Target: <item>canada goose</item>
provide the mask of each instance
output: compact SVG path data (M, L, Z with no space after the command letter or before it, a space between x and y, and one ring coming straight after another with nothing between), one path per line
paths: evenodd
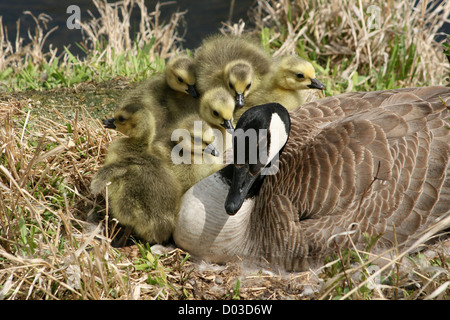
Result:
M326 87L320 81L316 79L314 67L311 63L296 55L282 56L284 57L275 58L271 65L270 72L265 75L258 89L251 92L247 98L247 102L245 107L240 109L236 109L234 114L235 122L249 107L253 106L273 102L281 103L286 109L291 110L305 104L305 90L314 89L322 90Z
M184 54L181 54L170 59L167 63L165 73L155 75L141 82L135 87L127 92L125 96L122 100L121 105L127 105L132 103L144 106L150 109L154 116L159 119L158 126L162 128L166 124L194 113L198 113L198 107L199 103L198 96L195 86L195 71L192 58ZM104 123L108 128L108 120Z
M231 147L231 134L234 129L233 122L233 113L235 108L235 104L233 98L225 88L221 87L216 87L206 91L201 97L200 102L199 113L202 119L206 121L213 129L219 129L222 136L221 142L217 138L215 145L221 155L223 155L227 149Z
M227 89L235 98L236 108L244 106L246 96L253 90L258 87L261 77L268 72L271 60L269 55L259 43L252 38L244 36L220 35L213 35L203 40L202 44L196 51L194 55L196 68L197 86L198 90L202 94L211 88L221 86Z
M214 145L221 139L222 135L221 131L213 128L197 114L193 114L178 121L168 128L166 136L171 140L167 143L170 147L170 159L171 169L175 174L182 187L183 193L200 180L221 169L224 163L223 156L219 151L221 148L219 144L217 149Z
M224 69L223 76L223 80L227 87L228 86L230 92L235 95L235 103L237 108L243 107L245 102L245 98L252 89L253 91L252 85L256 82L253 68L251 64L245 60L239 59L240 60L235 60L227 64Z
M241 129L268 129L268 138L259 140L261 146L268 145L269 155L263 163L250 164L247 158L245 164L230 165L199 182L186 192L182 199L178 222L173 236L177 245L194 255L218 264L236 258L258 261L265 260L286 270L302 270L323 263L323 257L352 242L361 248L365 246L364 234L371 236L381 235L376 244L377 250L391 247L397 242L399 250L406 249L423 231L441 220L441 230L449 227L450 197L450 130L446 129L450 99L450 88L438 86L369 92L349 93L314 101L289 112L277 104L253 107L241 116L234 132L237 137ZM272 167L277 174L263 176L259 174L279 149L283 149L279 158Z
M118 219L120 223L128 228L132 228L139 237L151 243L162 243L169 239L175 226L179 203L183 191L165 157L166 147L155 140L156 135L155 130L158 126L159 119L155 117L149 109L140 104L132 103L124 105L118 109L110 126L115 126L117 130L128 136L116 140L109 146L104 164L96 174L91 183L91 192L95 195L101 193L110 182L108 189L108 197L113 216Z
M233 121L233 114L235 107L233 99L231 95L222 87L218 87L207 90L202 97L200 102L199 113L202 118L212 126L219 129L224 130L231 130L234 128L232 123Z
M166 80L169 87L176 91L182 92L190 95L197 99L198 95L195 85L195 70L194 59L186 54L180 54L168 60L165 70Z
M169 113L168 109L161 105L156 96L147 90L148 86L151 82L157 82L153 79L150 81L145 81L139 84L134 88L128 91L120 101L114 117L106 120L103 123L106 128L114 129L131 138L130 139L145 143L151 146L153 141L158 140L158 136L166 127L169 117ZM137 116L132 117L136 121L127 121L134 113L144 115L148 118L161 120L159 121L152 121L153 128L148 123L144 126L136 125L137 121ZM145 108L148 112L141 110ZM146 135L150 135L145 139Z

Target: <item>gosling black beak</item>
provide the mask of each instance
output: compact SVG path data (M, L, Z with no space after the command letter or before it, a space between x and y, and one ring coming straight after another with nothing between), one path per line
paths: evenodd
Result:
M242 94L236 93L235 100L235 105L237 108L241 108L243 107L245 102L244 95Z
M220 125L223 127L231 134L233 133L234 129L233 125L231 121L232 120L226 120Z
M218 150L211 144L207 145L203 151L204 153L214 155L212 156L218 157L220 154Z
M185 91L193 97L198 99L199 95L195 87L195 85L188 85L188 89Z
M116 129L116 127L114 123L115 122L115 118L110 118L112 119L107 119L103 121L103 124L105 128L114 129Z
M325 89L325 87L321 82L314 78L315 79L310 79L311 83L311 84L307 86L312 89L317 89L321 90Z

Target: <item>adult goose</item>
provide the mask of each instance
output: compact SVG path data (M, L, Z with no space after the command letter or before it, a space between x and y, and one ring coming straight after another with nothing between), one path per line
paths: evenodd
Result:
M324 257L349 244L349 238L358 246L365 246L364 233L370 236L381 235L376 244L379 249L391 247L396 243L404 249L422 232L439 221L449 221L450 201L450 131L448 127L450 88L437 86L422 88L412 88L374 92L348 93L311 102L288 113L281 105L273 103L248 109L238 121L234 136L240 143L234 144L235 162L241 157L243 161L230 165L197 183L184 194L174 235L175 244L194 255L216 263L221 263L237 258L254 261L267 261L287 270L302 270L322 262ZM244 131L266 129L269 134L260 136L242 147L242 133L240 129ZM242 151L249 151L252 143L263 147L257 156L268 154L263 162L252 163L251 152L242 158ZM270 162L273 175L260 175ZM275 161L280 150L280 158Z

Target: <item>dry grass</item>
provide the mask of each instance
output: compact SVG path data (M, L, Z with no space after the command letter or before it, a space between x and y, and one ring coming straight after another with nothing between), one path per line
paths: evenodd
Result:
M425 230L418 236L418 240L401 253L396 246L384 251L375 253L369 250L376 239L369 240L366 250L357 249L352 242L351 249L345 249L335 254L335 259L315 271L322 271L325 281L317 297L319 299L333 298L342 300L347 299L406 299L410 300L419 299L450 299L450 248L449 231L442 231L450 226L450 215L446 215L439 222Z
M115 132L104 129L100 122L94 119L86 112L80 112L75 119L69 120L60 114L60 121L55 122L47 118L36 119L32 108L26 100L11 99L0 103L0 282L0 299L210 299L255 298L295 298L308 283L306 274L302 277L276 275L243 269L237 264L217 266L194 262L187 253L175 248L162 248L163 252L157 255L143 245L118 250L111 246L111 239L119 230L117 222L109 216L108 205L102 197L96 198L89 193L90 180L102 163L106 148L115 136Z
M368 83L368 89L378 86L400 86L410 86L444 84L449 70L448 62L443 52L442 42L437 42L435 38L444 22L449 20L450 2L446 1L439 2L421 1L414 7L415 0L402 1L334 0L322 0L318 1L300 0L264 1L258 0L252 14L257 30L267 45L277 55L296 52L313 60L318 66L323 68L320 77L331 77L328 86L334 87L334 82L345 81L347 91L354 90L359 84Z
M0 15L0 89L14 90L50 88L61 86L70 86L75 83L91 80L103 81L118 76L126 76L138 80L147 77L163 68L165 59L180 51L180 42L183 38L178 33L186 12L177 12L172 14L169 21L160 21L161 4L157 4L154 11L148 12L144 0L123 0L110 3L106 0L92 0L97 10L96 16L89 11L90 19L86 21L79 21L83 38L82 42L78 44L86 53L85 57L75 57L67 47L61 52L49 45L49 51L45 52L44 47L47 37L58 27L48 30L47 23L52 19L49 15L41 13L36 17L30 12L24 11L33 18L35 24L34 31L28 30L28 40L19 36L21 22L17 20L17 33L14 41L8 39L6 27L2 25L2 19ZM130 22L132 13L138 11L141 18L137 30L132 29Z
M0 72L5 70L8 68L21 69L25 67L29 64L39 64L45 61L50 64L53 62L57 54L57 50L50 45L48 53L43 50L44 43L47 38L58 27L55 27L47 31L47 24L52 18L46 14L40 13L37 18L30 11L26 11L23 13L32 17L36 24L34 32L28 31L28 44L24 45L25 39L19 36L21 23L19 18L16 24L17 26L16 38L13 42L8 39L8 35L6 27L2 24L2 16L0 16Z
M58 122L45 118L37 119L28 100L11 99L0 104L0 240L0 299L347 299L450 299L450 241L429 247L425 254L398 254L394 247L384 259L385 264L377 267L373 262L378 256L367 250L343 250L331 261L321 268L300 273L281 273L266 266L247 266L242 263L229 263L223 266L211 265L196 260L180 249L165 247L159 254L156 247L151 250L144 245L115 249L111 245L111 239L120 228L109 215L108 205L103 198L93 198L88 189L91 178L101 165L108 145L115 137L116 133L104 129L99 121L90 117L89 112L81 111L73 121L61 116ZM411 250L422 248L422 243L434 236L431 229ZM448 225L449 217L441 223Z
M28 100L19 98L0 99L0 299L315 299L450 299L450 244L448 240L431 246L421 253L400 254L393 248L382 266L373 265L376 257L370 250L343 250L321 268L300 273L281 273L266 267L245 266L241 263L231 263L221 266L209 265L194 259L180 249L162 248L159 254L143 245L134 246L132 250L116 250L111 245L111 237L120 229L115 220L110 217L108 205L102 197L94 198L89 191L90 180L101 164L107 147L117 134L103 128L101 124L82 108L72 121L60 113L58 121L37 117ZM412 69L404 69L408 76L396 84L413 85L443 80L439 76L449 65L443 64L432 34L449 5L446 1L442 16L431 16L429 25L423 20L424 6L407 17L402 13L409 2L375 2L391 13L383 18L381 30L368 30L362 21L353 17L367 8L367 2L346 0L343 4L329 0L308 4L309 11L301 11L307 3L296 1L296 6L290 7L287 1L257 1L255 20L264 41L277 55L294 50L317 59L323 67L321 76L337 74L348 83L347 90L361 81L354 74L365 74L370 65L383 77L389 71L383 67L393 48L388 45L394 30L405 36L405 48L416 47L410 59L415 67L414 77L407 78ZM97 59L113 60L113 53L136 50L155 38L149 57L154 60L176 52L178 38L175 28L183 14L175 15L168 25L160 23L157 13L144 14L136 44L126 35L130 24L116 16L128 17L133 3L137 4L142 13L147 13L142 1L118 1L114 7L98 0L101 17L83 25L86 36L85 48ZM56 51L41 52L46 35L44 26L49 16L41 15L36 20L35 40L23 47L23 38L11 43L0 27L0 73L10 68L22 68L45 61L50 63L56 59ZM223 28L226 32L245 33L245 22ZM422 248L422 243L433 237L431 231L410 250ZM99 50L94 46L98 39L106 39ZM68 55L63 59L68 64L77 64ZM377 76L368 72L367 76L373 80ZM120 33L108 33L112 28ZM348 50L354 50L355 56L349 54ZM425 69L427 60L431 67Z
M177 12L172 15L168 23L160 22L161 4L157 3L154 11L149 13L145 5L144 0L129 0L119 1L111 4L104 0L92 0L101 17L95 18L90 11L91 20L85 23L81 23L81 27L84 34L84 45L89 51L94 52L100 57L106 56L106 63L112 64L114 57L121 54L137 52L138 49L142 49L146 46L150 45L149 55L150 59L164 59L168 58L179 50L179 43L183 40L177 33L177 27L183 23L183 15L187 12ZM134 38L131 38L131 29L130 20L133 9L136 5L139 9L140 16L139 29L135 31Z
M45 119L38 120L30 118L30 112L24 113L24 101L10 101L6 106L10 111L3 114L1 132L0 198L2 203L0 216L1 226L0 239L1 247L0 254L2 295L12 299L33 299L42 298L51 299L68 297L86 299L98 299L107 297L123 282L122 275L114 264L107 263L114 251L104 238L99 224L86 233L87 222L95 207L95 200L88 196L89 177L97 167L110 138L101 125L83 116L81 122L68 122L64 125ZM122 285L119 290L127 288Z

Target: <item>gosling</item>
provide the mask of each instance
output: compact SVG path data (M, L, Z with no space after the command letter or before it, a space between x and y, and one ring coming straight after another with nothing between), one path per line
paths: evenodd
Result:
M274 102L282 104L286 109L291 110L303 105L306 101L306 93L311 89L323 90L325 87L320 81L316 79L315 70L311 63L297 55L289 55L279 58L275 58L271 66L270 72L266 74L259 88L251 93L247 98L247 103L245 108L235 110L234 118L236 122L246 110L251 107L257 105Z
M224 164L223 155L218 151L222 149L221 140L222 134L220 130L213 128L198 115L194 114L182 119L171 126L168 130L167 137L170 137L168 144L171 148L170 153L170 161L172 169L182 187L182 193L186 192L188 189L201 180L223 168Z
M208 89L219 86L223 87L230 92L235 99L236 108L240 108L244 106L245 102L245 97L253 90L257 88L263 76L268 73L271 60L269 55L265 50L255 39L244 36L220 35L215 35L205 39L195 53L194 57L196 68L197 85L198 89L201 94L205 93Z
M200 102L199 111L200 116L210 125L214 128L219 129L225 135L227 132L232 133L234 129L233 122L233 115L235 108L234 100L227 90L222 87L217 87L207 91L202 97Z
M103 167L96 174L91 183L91 190L94 195L100 194L108 185L107 192L112 214L128 231L132 229L140 238L151 243L163 243L169 240L176 223L180 197L182 191L177 179L166 159L167 149L164 145L155 140L157 136L155 130L158 120L149 109L141 104L130 103L119 108L109 125L127 136L114 141L109 147ZM124 243L123 239L120 244Z
M198 98L198 93L195 87L195 72L194 59L186 54L180 54L168 60L165 71L166 79L168 86L172 89L179 92L187 94L195 98Z
M143 106L149 109L159 121L158 123L163 124L169 123L194 113L198 113L199 103L198 94L195 88L195 75L194 62L192 58L184 54L181 54L170 59L167 63L165 73L152 76L152 77L141 82L127 93L123 100L123 105L130 103L135 103Z

